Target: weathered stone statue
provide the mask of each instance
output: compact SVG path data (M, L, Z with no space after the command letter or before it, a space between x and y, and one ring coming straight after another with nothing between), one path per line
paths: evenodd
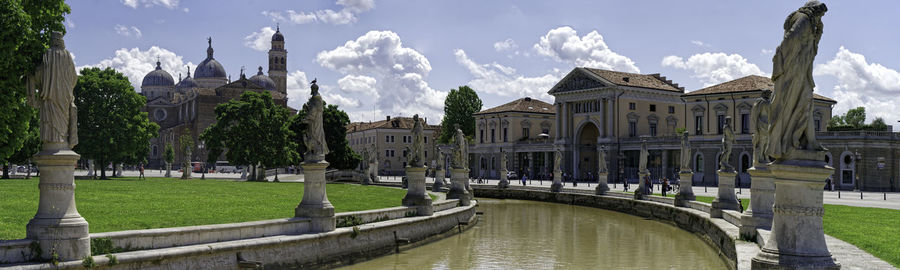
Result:
M734 171L734 167L730 163L730 159L732 152L732 148L735 141L735 135L732 128L731 123L731 117L726 115L725 119L725 123L723 127L722 150L722 155L720 159L719 168L721 171L730 172Z
M608 171L607 166L607 162L605 146L600 146L600 148L598 152L598 172L602 173Z
M458 124L454 125L455 133L450 144L454 146L451 158L451 187L447 195L447 199L459 199L461 205L466 206L471 204L471 198L472 194L467 190L468 178L468 165L467 142L465 136L460 128Z
M646 140L642 140L640 153L639 158L639 173L645 173L645 172L649 173L648 169L647 169L649 153L646 143Z
M507 188L509 185L507 165L507 153L503 151L502 147L500 150L500 180L498 184L499 189L500 188Z
M423 126L417 114L413 116L414 124L412 130L412 137L413 141L411 146L411 150L408 164L411 167L424 167L424 137Z
M51 46L43 55L42 61L33 74L26 78L26 89L28 102L38 109L40 122L40 138L43 144L42 149L33 159L38 166L41 173L39 184L39 202L37 212L26 226L26 238L40 245L39 258L48 260L52 258L61 261L79 260L91 254L88 222L77 212L74 193L74 168L80 156L70 149L78 144L77 131L77 114L74 102L73 89L77 80L74 62L70 53L66 50L62 32L53 31L51 35Z
M562 153L560 148L556 149L554 166L555 170L560 171L562 171L563 170L562 165Z
M555 161L553 165L554 170L553 173L553 181L551 185L551 192L560 192L562 189L562 170L563 172L562 155L563 157L561 146L558 146L554 155Z
M457 123L454 125L456 132L453 138L452 143L455 147L452 157L452 166L455 168L467 168L468 164L467 159L467 142L465 136Z
M648 194L652 193L652 190L647 190L646 181L650 180L649 179L650 173L647 168L649 155L646 139L641 141L641 148L639 158L639 168L638 175L639 177L638 186L635 190L634 195L634 199L639 200L645 199Z
M303 123L307 124L307 130L304 136L304 141L307 151L304 155L305 162L310 163L320 162L325 160L325 156L329 151L325 137L323 126L323 120L324 102L318 92L318 87L314 80L310 86L312 95L308 103L308 111Z
M688 132L684 132L682 136L681 147L681 154L680 158L681 164L680 172L691 172L691 168L690 164L691 160L691 147L689 139L689 135Z
M823 26L821 18L827 10L824 4L817 1L810 1L803 7L789 15L784 24L784 37L782 42L778 47L773 58L773 70L772 79L774 83L774 97L771 103L771 109L769 133L770 142L766 153L777 161L806 156L795 151L821 151L825 150L816 140L812 114L813 102L813 90L815 86L812 74L813 68L813 61L817 53L818 42L821 38Z
M598 151L598 161L597 184L595 191L595 195L603 195L609 190L608 183L607 178L608 180L607 155L606 150L604 145L600 145Z
M761 164L766 164L770 162L767 152L769 141L769 120L771 103L769 99L770 97L771 91L765 89L761 94L761 96L754 104L751 110L751 115L750 117L756 121L752 142L754 148L753 157L753 167L757 167Z
M815 0L811 0L802 7L789 15L784 24L784 35L773 59L774 96L771 103L768 154L774 161L768 164L768 170L774 178L775 190L771 233L758 254L752 260L752 269L839 269L840 265L832 257L825 240L823 226L823 186L827 178L834 174L834 169L825 163L825 149L816 141L812 118L814 81L812 75L813 64L823 27L821 18L828 10L825 4Z

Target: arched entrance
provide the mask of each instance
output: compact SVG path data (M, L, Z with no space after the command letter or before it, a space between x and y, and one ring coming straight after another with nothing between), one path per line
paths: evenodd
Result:
M598 163L597 156L597 140L600 134L598 126L594 123L590 121L586 121L580 128L576 142L576 148L575 175L580 181L588 180L588 176L595 176L597 173L597 167Z

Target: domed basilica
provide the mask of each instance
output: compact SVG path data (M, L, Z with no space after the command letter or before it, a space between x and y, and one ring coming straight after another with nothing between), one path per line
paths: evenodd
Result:
M239 97L244 91L253 91L257 92L268 91L276 104L286 107L293 113L297 111L287 106L286 81L286 58L287 52L284 48L284 38L279 28L271 39L271 47L268 53L268 75L263 73L263 67L259 66L256 75L247 78L242 69L238 79L232 81L221 63L214 58L214 51L211 38L208 39L207 57L192 72L188 69L183 79L180 73L177 83L168 72L162 69L160 63L156 62L156 68L143 78L140 93L148 98L145 110L149 115L150 120L160 125L159 137L152 139L147 164L151 168L164 166L163 153L166 145L171 143L176 150L176 160L172 167L178 167L182 162L177 140L183 134L190 134L194 140L194 150L191 154L191 161L201 161L205 155L199 135L216 120L214 109L218 105Z

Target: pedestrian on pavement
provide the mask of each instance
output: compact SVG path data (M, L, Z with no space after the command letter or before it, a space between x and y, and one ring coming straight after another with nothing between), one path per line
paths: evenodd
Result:
M667 178L663 178L662 183L662 192L661 192L663 197L666 197L667 191L668 191L669 183Z
M522 185L525 186L526 186L527 176L528 175L523 175L521 181L522 181Z
M145 181L144 168L144 167L142 163L139 166L139 179L144 179Z

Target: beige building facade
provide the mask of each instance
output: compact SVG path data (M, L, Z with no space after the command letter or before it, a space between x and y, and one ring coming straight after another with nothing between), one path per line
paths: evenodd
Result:
M367 152L371 155L375 155L379 163L378 173L383 176L400 175L405 175L405 168L407 164L406 154L412 143L413 139L412 129L415 122L412 117L393 117L387 116L384 120L372 122L355 122L348 124L346 137L350 146L354 151L362 156ZM440 126L427 124L427 118L420 118L424 128L425 146L424 155L427 167L434 168L438 158L436 143L440 133ZM360 166L365 166L362 162Z
M500 175L501 152L507 155L507 169L516 173L516 178L525 175L533 179L548 175L552 164L554 148L552 139L556 133L555 107L549 103L528 97L526 97L496 107L483 110L474 114L476 130L475 141L470 147L469 151L470 155L471 177L481 178L498 179Z

